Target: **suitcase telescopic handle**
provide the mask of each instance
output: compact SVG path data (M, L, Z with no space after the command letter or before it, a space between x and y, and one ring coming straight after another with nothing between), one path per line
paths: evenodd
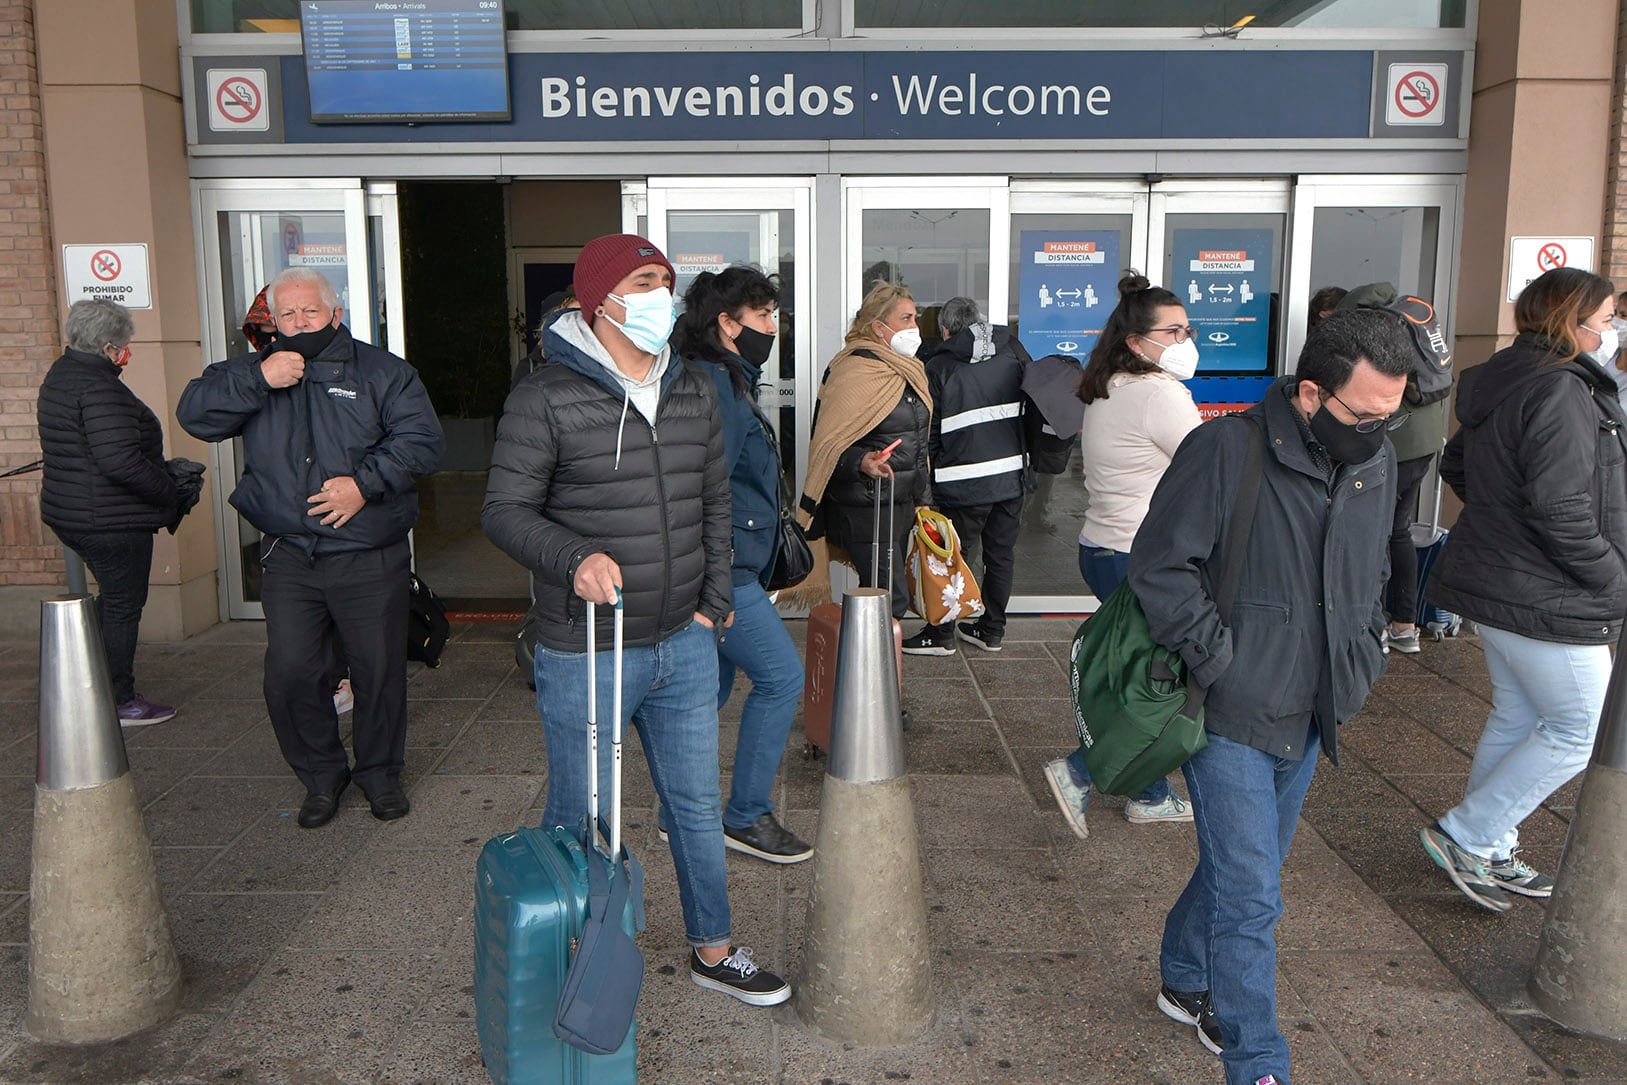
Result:
M873 498L873 540L871 578L871 586L879 586L879 564L882 541L881 536L881 484L879 479L872 482ZM888 528L886 538L888 553L888 577L887 588L890 596L894 574L894 555L895 477L889 473L887 477L888 492L887 498Z
M622 766L622 689L623 669L624 609L621 589L617 587L614 608L612 662L613 677L611 738L612 760L610 827L610 855L613 859L620 854L621 840ZM598 832L599 797L598 782L597 644L596 604L589 600L587 607L588 713L589 786L588 821L589 844L593 842Z

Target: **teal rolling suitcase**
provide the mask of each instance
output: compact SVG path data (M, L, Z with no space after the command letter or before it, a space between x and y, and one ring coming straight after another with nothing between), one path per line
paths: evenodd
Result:
M580 835L570 828L522 828L487 841L478 860L475 908L475 993L477 1030L484 1062L494 1085L594 1085L636 1082L636 1022L632 1025L619 1049L610 1054L592 1055L560 1040L554 1028L556 1010L589 908L589 863L601 864L612 875L620 867L597 847L586 848ZM613 766L610 824L610 855L619 854L621 781L621 610L615 614ZM641 881L635 874L620 926L631 936L642 913ZM589 826L597 823L597 773L590 773ZM589 708L589 747L597 757L597 712ZM595 625L590 611L588 629Z

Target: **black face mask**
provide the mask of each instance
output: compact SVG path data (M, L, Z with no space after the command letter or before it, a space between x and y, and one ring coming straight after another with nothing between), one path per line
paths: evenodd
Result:
M757 368L761 369L771 355L776 336L742 325L740 333L735 337L735 347L740 356Z
M1314 437L1323 444L1331 458L1338 463L1357 464L1365 462L1379 452L1385 439L1385 428L1381 426L1369 433L1358 432L1353 424L1344 423L1335 418L1325 404L1309 420L1309 427Z
M279 332L271 347L272 351L285 350L297 352L307 361L314 359L325 349L337 334L338 326L331 324L320 329L286 336Z

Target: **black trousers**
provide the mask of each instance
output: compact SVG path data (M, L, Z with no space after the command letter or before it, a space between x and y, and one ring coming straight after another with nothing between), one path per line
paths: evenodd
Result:
M1416 622L1419 606L1418 562L1417 553L1411 539L1410 530L1422 481L1427 476L1433 455L1402 461L1397 466L1397 498L1390 541L1390 577L1386 590L1386 613L1392 622L1411 624Z
M269 540L263 557L262 599L267 625L264 689L268 711L283 755L308 790L325 790L353 778L370 796L397 784L404 765L407 715L406 685L409 548L405 541L380 549L309 557L286 541ZM348 667L355 699L352 723L355 767L352 771L341 738L333 700L340 657Z
M883 505L881 531L876 531L873 510L868 508L839 519L833 516L829 522L833 540L847 550L854 561L862 587L885 587L891 575L891 606L893 617L902 620L910 610L910 603L905 564L909 537L913 527L914 507L910 505L894 505L892 519L893 537L890 549L884 540L878 556L875 539L886 534L887 507ZM872 583L871 568L873 557L878 558L879 579Z
M988 505L943 508L960 539L966 561L977 577L986 612L976 620L989 634L1002 635L1007 622L1007 608L1013 588L1016 546L1020 532L1023 497L1019 497ZM939 638L952 638L954 622L947 622L935 629ZM977 567L981 553L981 569Z
M78 555L94 576L98 587L97 609L101 634L109 665L115 704L122 704L134 698L136 692L133 671L141 615L147 599L154 542L153 531L58 533L60 540Z

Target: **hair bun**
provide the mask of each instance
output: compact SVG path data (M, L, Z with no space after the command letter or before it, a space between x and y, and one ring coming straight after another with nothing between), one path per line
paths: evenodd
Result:
M1121 298L1127 298L1151 287L1151 283L1149 279L1133 268L1127 268L1118 283L1118 290Z

